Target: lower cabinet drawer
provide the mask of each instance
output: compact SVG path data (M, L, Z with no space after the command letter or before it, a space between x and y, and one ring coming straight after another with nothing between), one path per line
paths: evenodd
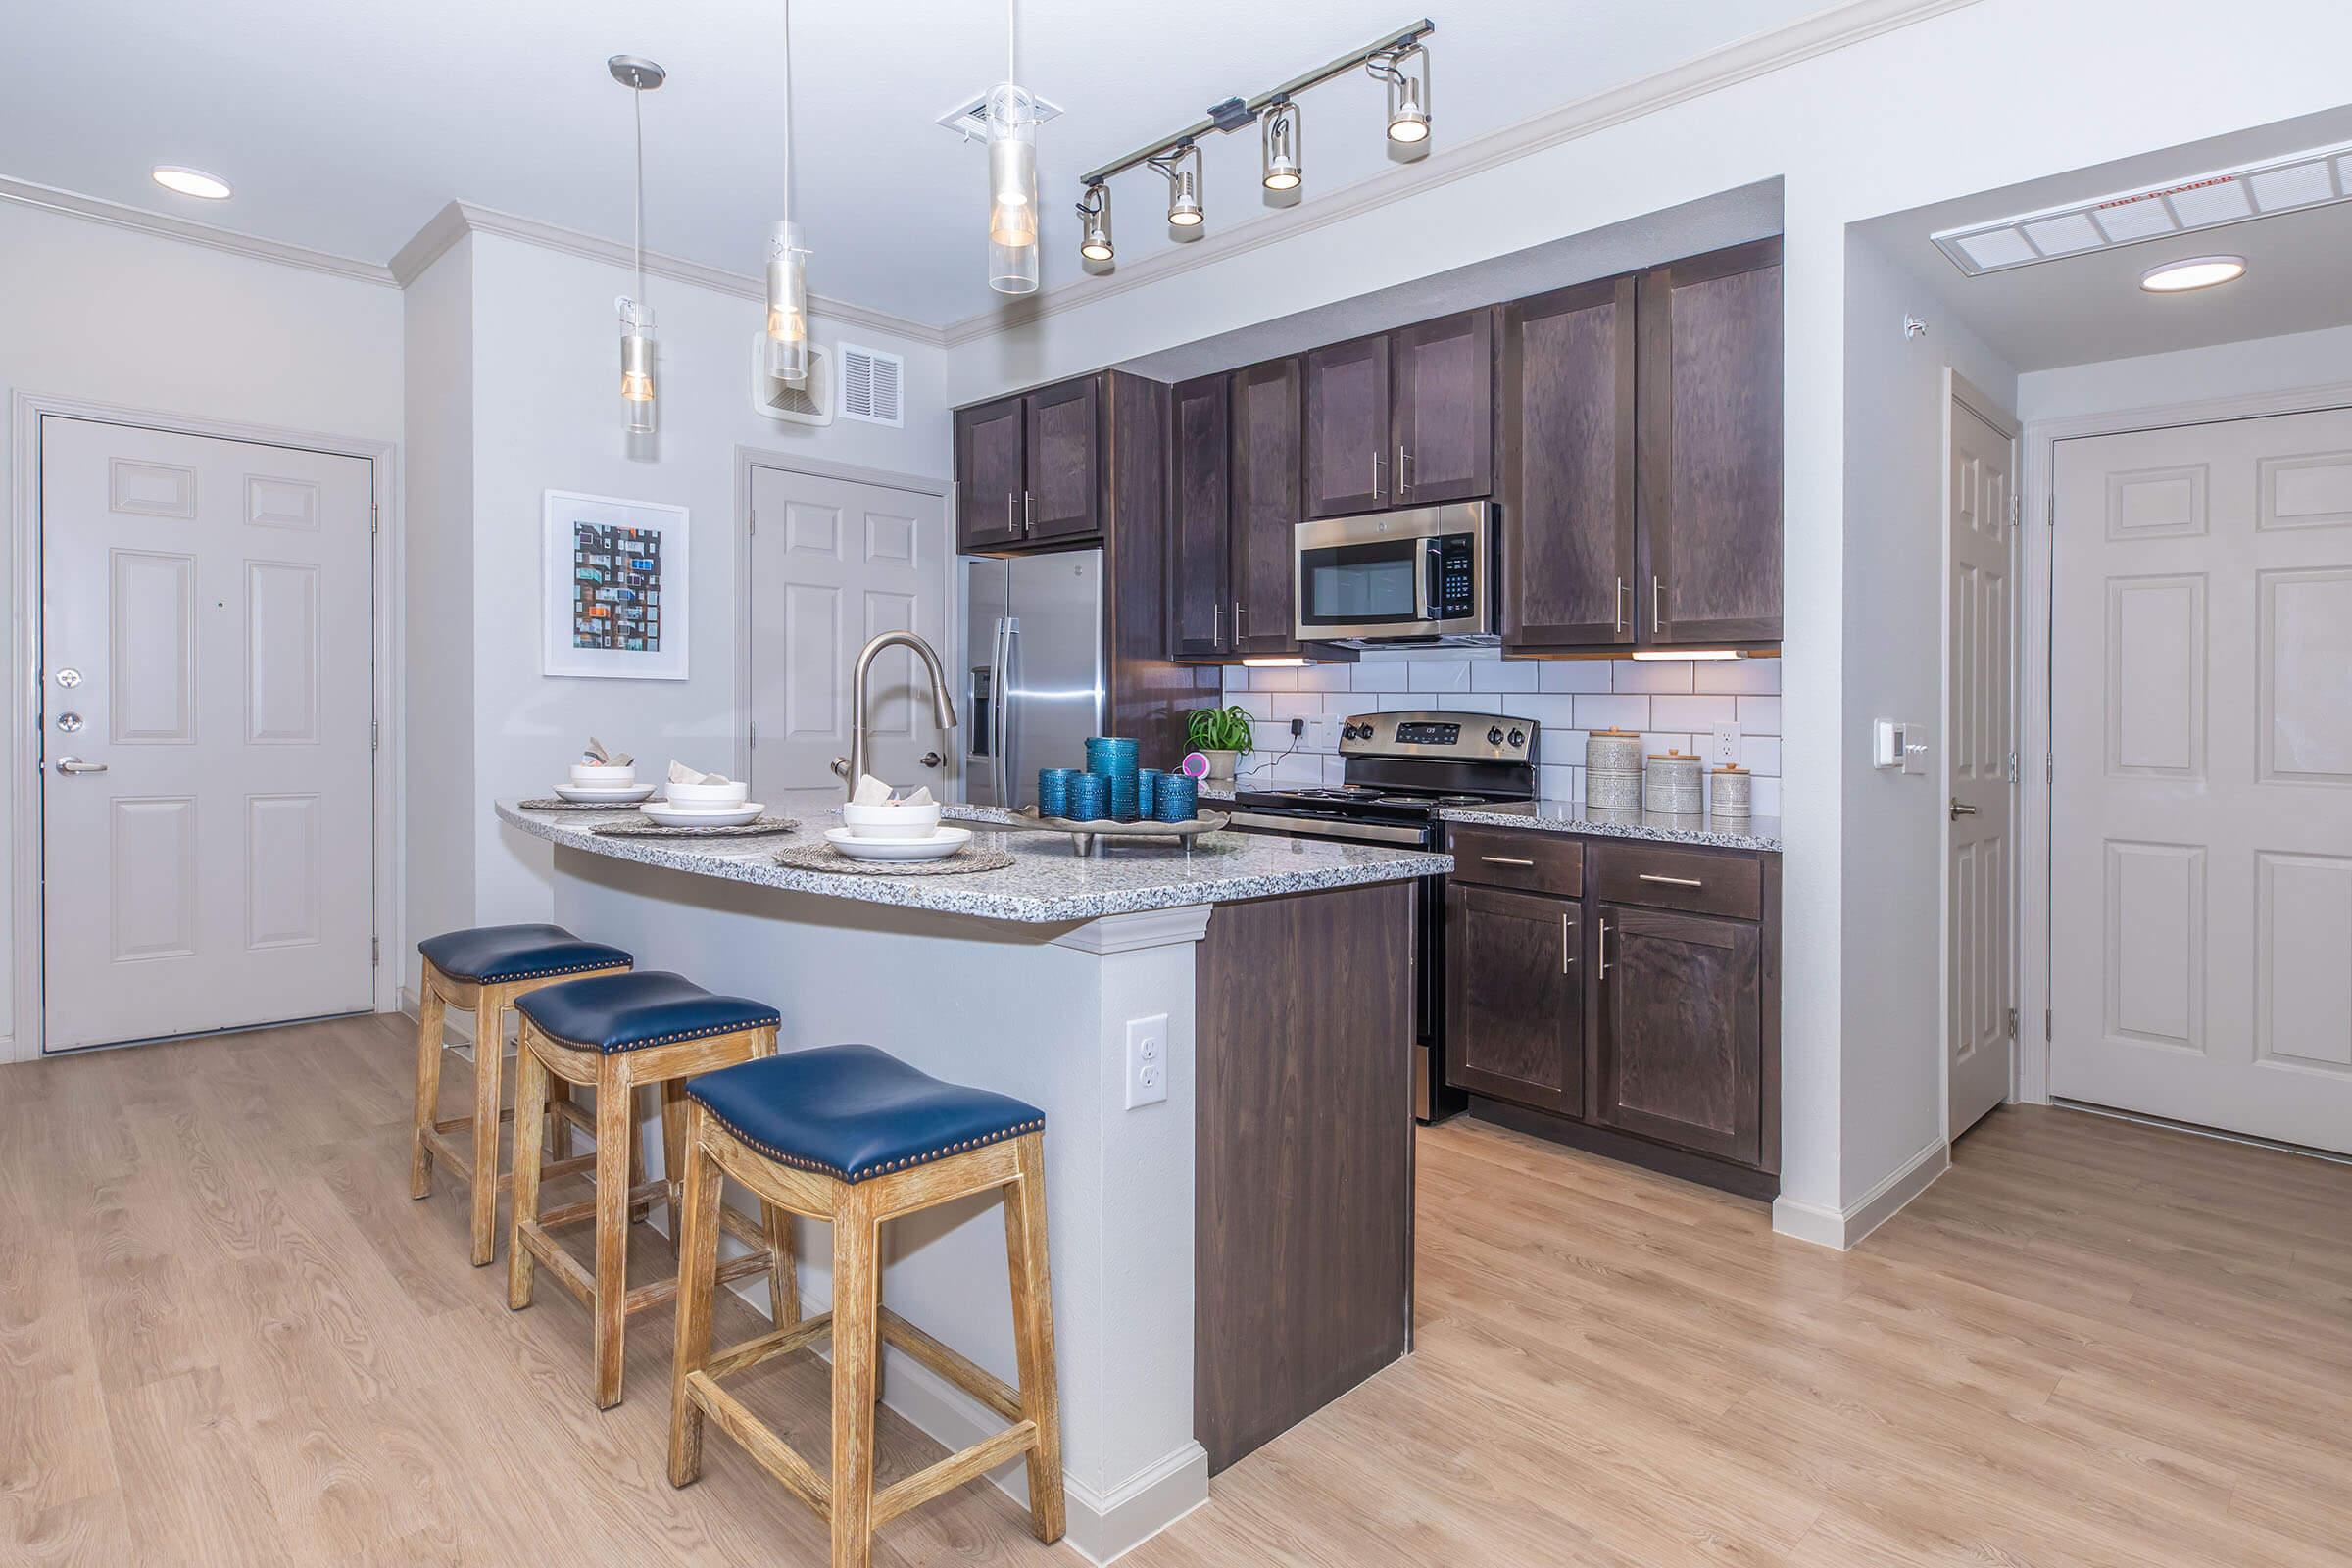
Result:
M1574 898L1583 893L1585 846L1565 835L1536 831L1521 831L1457 825L1447 829L1446 846L1457 861L1451 880L1534 891Z
M1592 846L1591 879L1595 897L1607 901L1752 920L1762 918L1762 864L1752 854L1669 849L1644 845L1606 844Z

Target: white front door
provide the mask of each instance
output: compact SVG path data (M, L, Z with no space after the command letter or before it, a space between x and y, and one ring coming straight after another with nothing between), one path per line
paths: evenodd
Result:
M2327 1150L2352 1152L2352 411L2328 411L2070 441L2057 447L2053 637L2052 1093L2060 1096Z
M773 800L775 790L842 787L829 764L850 752L851 683L858 655L871 636L890 630L912 630L948 659L945 637L949 552L944 498L931 494L757 466L751 479L749 708L753 733L752 777L755 799ZM927 678L911 650L894 647L879 655L869 678L868 769L897 787L927 785L944 800L951 740L935 726Z
M367 460L48 416L40 421L42 820L44 1049L51 1051L367 1009L373 1004L373 830L371 705L371 466Z
M1950 407L1948 749L1947 956L1948 1137L1957 1137L2007 1098L2010 1088L2015 961L2013 791L2010 764L2015 746L2013 684L2014 598L2013 437L1956 397Z

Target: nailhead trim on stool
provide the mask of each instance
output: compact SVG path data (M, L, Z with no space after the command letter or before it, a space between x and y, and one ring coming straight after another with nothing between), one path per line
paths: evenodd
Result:
M856 1177L828 1164L783 1152L746 1134L709 1107L707 1101L704 1107L741 1142L768 1158L790 1166L829 1176L853 1185L894 1171L935 1161L951 1155L1042 1130L1046 1124L1043 1117L983 1137L971 1139L881 1164Z

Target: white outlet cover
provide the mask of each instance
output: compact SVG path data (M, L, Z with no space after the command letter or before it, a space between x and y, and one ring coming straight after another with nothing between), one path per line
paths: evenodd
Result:
M1126 1084L1125 1107L1132 1110L1148 1104L1165 1102L1168 1097L1168 1055L1169 1018L1165 1013L1127 1021Z
M1737 721L1718 723L1712 726L1712 749L1710 755L1713 765L1719 766L1740 763L1741 760L1742 736L1741 726Z

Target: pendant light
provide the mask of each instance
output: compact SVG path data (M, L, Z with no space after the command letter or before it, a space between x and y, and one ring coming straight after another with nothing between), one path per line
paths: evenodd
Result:
M1263 146L1262 184L1266 189L1281 192L1298 189L1302 182L1300 136L1302 125L1302 110L1296 101L1283 101L1267 107L1261 118Z
M1017 34L1016 0L1007 0L1007 78L989 93L985 115L988 134L990 194L989 285L998 292L1020 295L1035 291L1039 282L1039 249L1035 137L1038 118L1035 96L1017 84Z
M1076 206L1085 222L1080 250L1083 258L1092 262L1108 263L1116 259L1111 230L1110 197L1107 184L1097 183L1088 187L1085 199Z
M650 435L656 429L655 334L654 313L644 300L646 288L642 239L644 199L642 121L643 94L662 86L666 76L662 68L649 60L616 54L607 64L613 78L631 89L635 131L635 173L633 222L633 250L636 297L622 296L616 302L621 333L621 392L630 435Z
M783 0L784 56L783 172L783 217L771 225L766 270L766 373L793 382L805 382L810 370L806 273L808 254L798 223L792 220L792 90L790 37L790 0Z

